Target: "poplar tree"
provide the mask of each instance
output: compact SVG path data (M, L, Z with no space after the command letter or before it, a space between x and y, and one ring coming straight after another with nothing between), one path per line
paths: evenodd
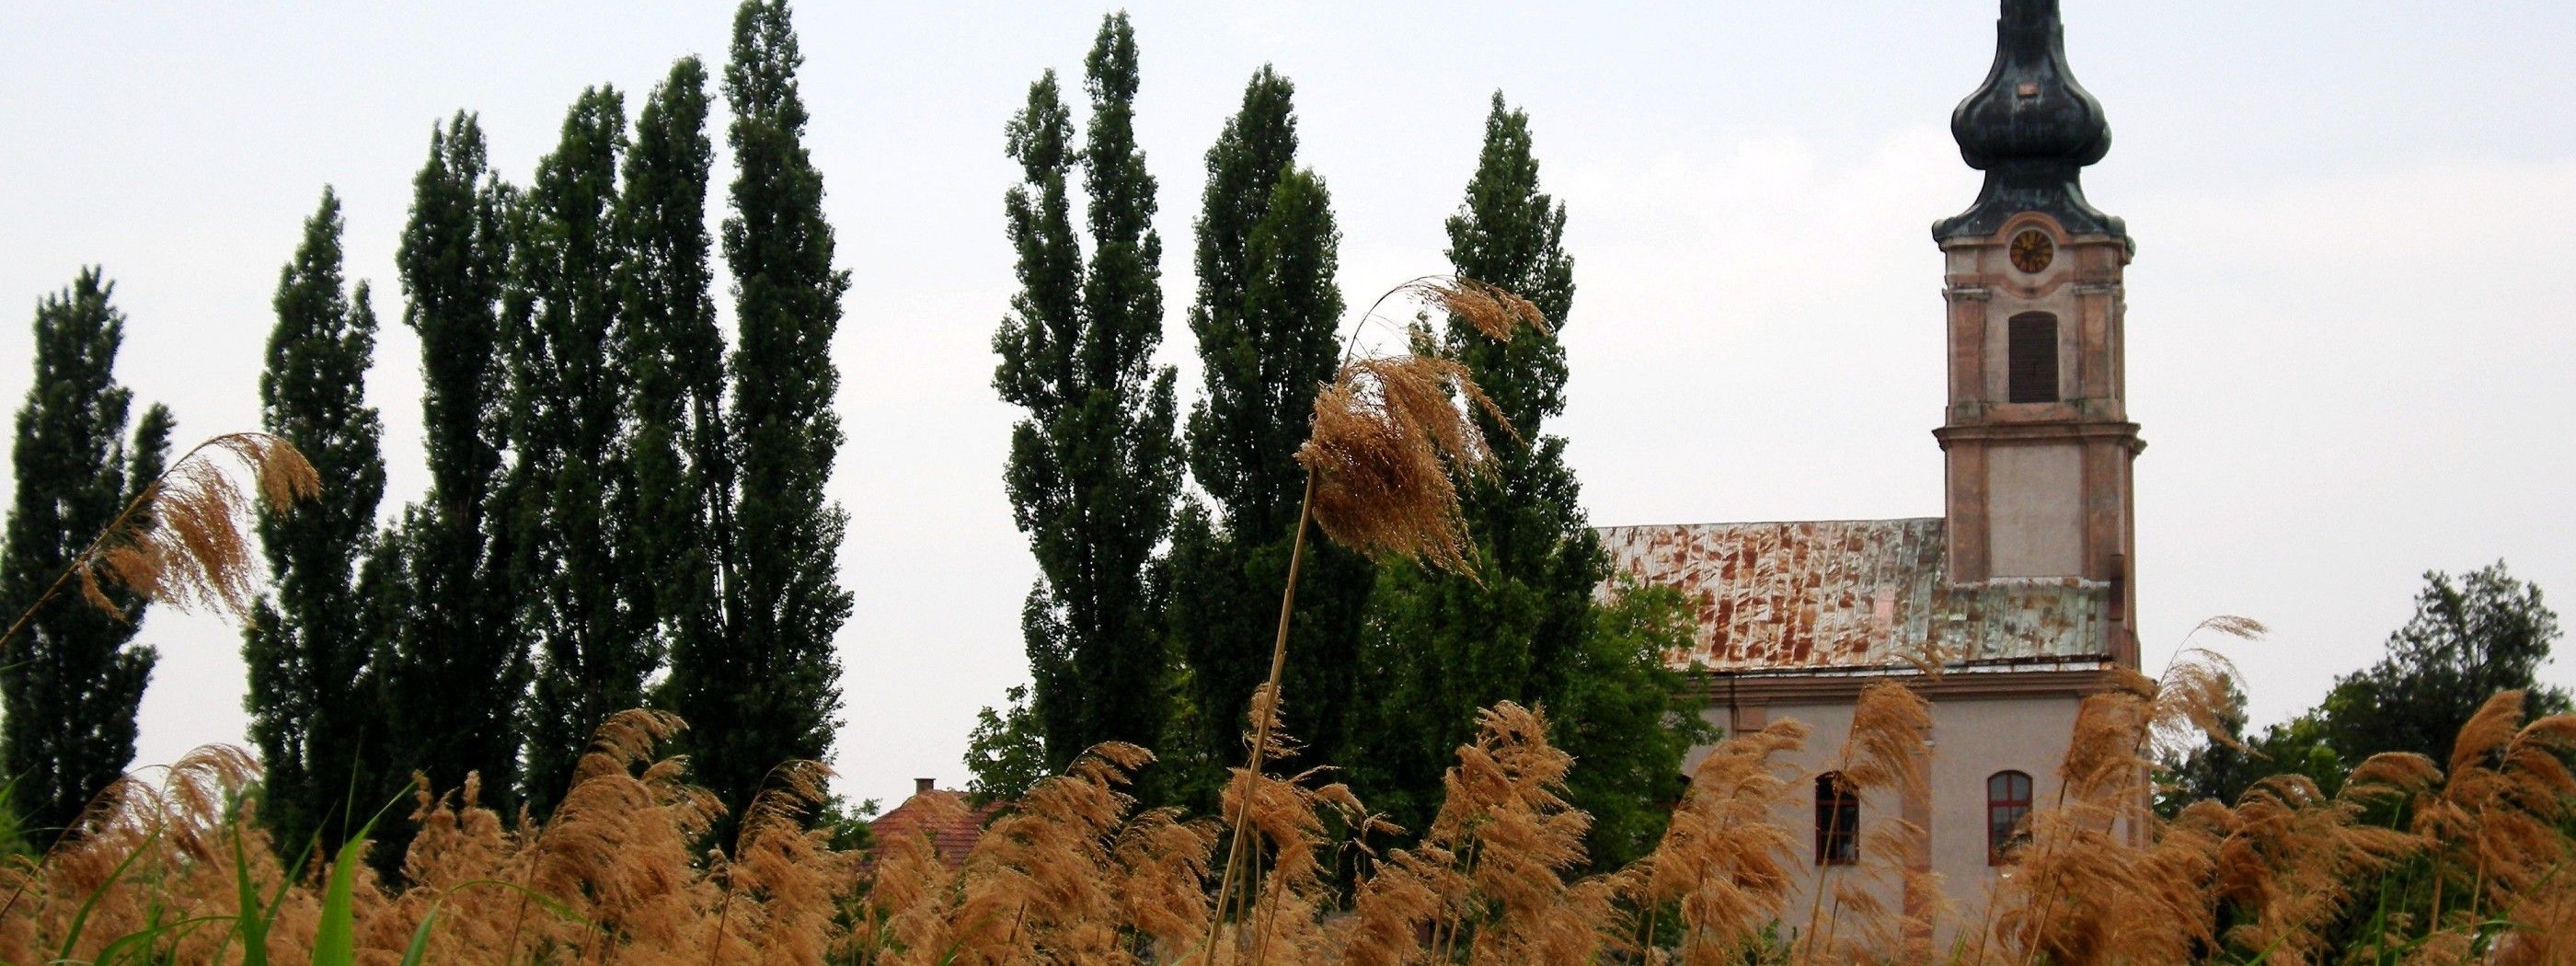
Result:
M1170 672L1152 589L1153 551L1168 529L1180 473L1173 369L1150 364L1162 329L1159 237L1151 230L1155 185L1134 140L1133 103L1140 77L1132 27L1123 13L1105 17L1085 67L1092 112L1087 140L1077 158L1072 124L1052 70L1031 86L1027 105L1007 126L1007 153L1022 165L1025 180L1007 195L1006 208L1021 287L995 339L998 393L1028 413L1014 428L1006 479L1017 525L1029 538L1043 576L1024 607L1023 632L1036 684L1031 700L1051 772L1102 740L1159 745L1169 711L1163 685ZM1082 167L1092 251L1087 272L1071 220L1067 183L1077 160Z
M15 423L13 503L0 553L0 595L15 611L37 601L72 562L163 469L174 421L166 407L151 405L126 437L133 395L112 375L126 317L109 303L114 285L89 267L66 289L39 301L34 322L33 381ZM10 639L0 642L0 764L23 829L68 828L95 794L122 775L133 758L137 709L157 657L151 648L130 643L141 627L146 603L141 596L111 585L104 591L120 613L106 613L78 593L56 593Z
M795 76L802 59L784 0L748 0L738 9L723 87L734 117L727 136L739 169L729 193L733 211L719 236L734 279L738 346L732 358L733 397L728 426L738 458L738 493L725 568L731 628L717 647L684 646L672 656L671 704L688 723L693 765L698 779L736 809L747 803L774 766L788 759L821 759L828 750L839 696L834 636L851 611L851 596L837 585L835 559L847 517L823 492L842 436L832 405L839 380L829 352L850 277L832 268L833 234L822 213L823 179L801 141L807 119Z
M1297 167L1293 85L1265 65L1248 83L1242 107L1227 123L1207 156L1208 179L1197 229L1198 293L1187 318L1198 343L1205 397L1194 406L1186 423L1187 465L1215 508L1186 500L1175 523L1171 557L1171 624L1186 661L1201 764L1194 795L1210 799L1225 764L1239 759L1250 696L1265 677L1305 478L1293 455L1307 436L1314 396L1338 366L1343 302L1335 281L1339 235L1322 178ZM1343 761L1347 720L1341 712L1353 688L1362 610L1373 569L1366 561L1325 541L1311 541L1297 596L1283 704L1286 731L1308 741L1307 761Z
M292 259L281 272L260 387L263 428L296 446L330 488L325 496L281 513L261 503L258 527L273 589L257 606L244 638L249 736L261 752L266 793L260 815L276 832L279 849L292 855L320 834L320 852L334 850L377 805L381 776L366 773L365 736L382 728L372 687L373 637L358 581L362 561L374 541L377 509L385 486L379 413L365 402L365 377L372 360L377 323L365 283L348 292L342 274L341 202L327 186Z
M1380 686L1368 691L1364 745L1354 779L1400 826L1425 829L1444 795L1442 779L1457 746L1473 738L1476 710L1504 699L1548 710L1553 741L1584 763L1569 778L1569 799L1595 816L1591 852L1599 865L1621 864L1651 848L1663 825L1659 803L1669 798L1682 754L1701 732L1678 704L1680 681L1663 667L1661 654L1689 628L1677 602L1649 591L1605 610L1594 595L1611 573L1608 559L1579 505L1579 485L1564 459L1566 440L1546 432L1547 420L1563 413L1568 367L1558 333L1569 319L1575 290L1572 258L1563 248L1566 208L1541 191L1527 116L1507 107L1498 91L1492 100L1479 161L1460 210L1446 221L1452 272L1516 292L1537 306L1552 327L1495 342L1461 319L1449 319L1439 338L1492 401L1509 428L1481 409L1473 413L1495 453L1492 473L1457 481L1476 572L1470 577L1401 562L1382 568L1371 606L1373 637L1364 664Z
M710 653L722 646L727 622L718 571L731 535L731 451L723 416L724 344L711 291L711 238L706 230L705 207L714 151L705 128L710 105L705 68L694 56L677 61L640 110L633 143L625 158L618 222L624 248L618 270L621 342L634 388L630 398L632 484L615 502L623 527L623 597L648 623L637 632L656 635L664 652Z
M622 411L629 388L616 321L621 246L615 224L617 165L626 140L623 99L612 86L586 89L566 115L558 148L541 160L519 212L508 299L511 468L507 493L516 555L510 564L526 633L541 658L527 720L526 801L541 815L564 789L593 729L610 714L643 704L643 681L660 663L655 641L622 598L620 522L611 516L610 501L629 493Z
M487 170L485 141L475 117L461 112L432 136L429 159L414 180L415 198L396 258L406 298L404 320L422 343L423 434L430 489L423 502L407 508L400 528L370 561L364 578L384 640L382 756L392 783L420 771L437 790L455 789L472 773L481 776L481 802L511 812L518 764L517 724L530 673L508 567L514 553L501 507L507 347L499 314L509 258L507 219L514 193ZM400 855L409 827L395 822L379 854Z

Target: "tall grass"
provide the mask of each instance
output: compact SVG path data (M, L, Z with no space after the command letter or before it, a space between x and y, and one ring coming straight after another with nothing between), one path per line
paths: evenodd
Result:
M1383 852L1371 840L1386 828L1325 773L1237 775L1223 807L1246 818L1254 883L1220 928L1214 919L1216 820L1138 806L1124 785L1149 752L1105 744L1004 812L954 870L920 837L892 836L866 854L838 851L803 819L820 798L820 766L787 766L729 843L702 851L718 805L657 747L683 725L664 713L626 712L602 727L553 815L511 823L477 803L475 786L415 797L401 886L374 878L358 841L342 854L281 863L257 820L256 765L240 751L214 747L119 783L53 849L0 871L0 961L19 963L1107 964L1744 963L2562 963L2576 953L2576 843L2568 835L2576 716L2524 717L2520 694L2498 694L2463 731L2448 763L2387 754L2360 765L2335 797L2294 776L2264 781L2235 803L2199 802L2168 821L2148 810L2139 750L2159 721L2159 682L2135 676L2085 701L2061 776L2068 794L2036 810L2018 867L1988 895L1890 907L1891 888L1938 889L1912 860L1912 832L1882 816L1864 830L1863 863L1822 872L1802 867L1803 828L1782 820L1814 775L1791 765L1809 733L1794 720L1730 737L1699 762L1664 838L1647 858L1609 874L1583 876L1586 816L1561 797L1573 759L1548 744L1544 714L1506 703L1487 710L1446 778L1447 798L1419 845ZM1919 778L1926 705L1893 683L1865 697L1850 742L1822 760L1863 788L1897 790ZM1346 881L1325 871L1336 858L1358 867ZM1791 905L1806 885L1814 907Z
M1190 964L1194 966L1462 963L1845 964L2558 963L2576 960L2575 715L2526 718L2520 693L2497 694L2463 729L2447 762L2394 753L2363 761L2331 797L2296 775L2264 780L2233 803L2202 801L2165 820L2150 808L2154 751L2221 722L2233 671L2211 653L2191 652L2159 678L2118 670L2081 703L2058 776L2059 798L2033 811L2015 868L1982 895L1944 897L1922 830L1899 814L1865 816L1858 865L1802 867L1796 797L1827 769L1858 794L1921 800L1935 709L1901 682L1876 683L1857 700L1847 740L1808 772L1793 764L1810 733L1794 720L1731 736L1701 758L1657 848L1628 868L1585 876L1588 817L1562 797L1574 759L1549 744L1544 712L1505 703L1486 710L1445 778L1446 800L1417 845L1381 851L1390 827L1323 769L1272 775L1297 744L1277 728L1279 650L1246 724L1249 759L1223 790L1220 819L1138 807L1125 784L1152 754L1129 744L1100 745L998 816L955 869L918 836L890 836L865 854L841 850L809 821L827 775L819 763L782 763L725 843L706 842L722 806L660 749L685 723L658 711L621 712L599 728L553 813L508 821L479 802L477 782L415 795L399 884L373 876L363 835L336 854L282 862L258 820L257 765L241 750L213 746L114 784L43 854L0 860L0 964L378 964ZM1369 549L1439 562L1459 548L1454 492L1438 484L1483 452L1458 401L1476 398L1460 372L1420 359L1355 362L1322 400L1308 453L1310 509L1326 533ZM251 495L198 454L236 456L275 503L312 493L311 469L273 437L227 437L183 459L47 592L108 577L160 600L231 608L243 599L240 521ZM1456 311L1486 311L1498 332L1527 322L1496 292L1453 281L1423 290ZM2250 622L2216 622L2225 633L2259 632Z

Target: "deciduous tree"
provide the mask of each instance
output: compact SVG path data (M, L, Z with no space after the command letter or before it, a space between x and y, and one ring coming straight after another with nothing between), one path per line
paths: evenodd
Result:
M683 646L672 656L671 705L692 727L688 737L697 776L733 808L745 805L774 766L787 759L822 759L829 748L840 696L834 636L851 611L851 596L836 582L836 558L847 516L824 492L843 435L833 405L839 377L830 352L850 276L832 267L833 231L822 212L823 182L802 141L807 118L796 75L802 59L784 0L748 0L738 9L723 87L734 117L727 138L739 167L720 241L735 282L737 326L729 428L739 461L736 506L725 568L731 629L714 647Z
M324 497L280 512L262 503L258 527L273 587L243 634L250 737L261 753L267 794L259 814L276 830L279 846L291 855L320 837L319 853L329 854L379 805L382 762L367 755L369 734L384 728L374 691L376 637L359 584L361 566L372 545L386 476L380 452L381 420L364 395L377 326L365 282L349 291L343 279L341 205L327 187L292 260L284 267L272 305L276 316L259 385L263 428L297 447L329 487Z
M705 225L705 206L714 152L705 127L710 105L705 69L694 57L679 60L639 113L633 145L626 156L619 220L624 249L618 272L622 342L632 377L632 485L618 500L623 526L621 566L627 602L651 620L648 630L671 650L705 655L723 647L730 624L721 569L732 533L734 457L722 408L725 389L724 343L711 292L713 243Z
M113 285L93 268L82 270L69 287L38 302L34 325L33 381L16 419L12 459L16 484L0 557L0 599L9 600L11 613L46 598L16 635L0 643L0 764L24 828L67 828L95 794L122 775L133 758L138 706L157 657L151 648L132 644L144 617L143 597L110 585L104 593L118 613L109 613L77 593L45 594L76 558L162 470L174 421L166 408L155 404L144 412L127 437L133 393L118 383L112 369L124 335L125 315L111 304Z
M1151 228L1156 188L1133 137L1133 103L1139 81L1134 33L1123 13L1106 17L1085 67L1092 112L1087 141L1077 154L1072 123L1051 70L1030 88L1028 103L1008 126L1008 150L1024 173L1005 201L1021 286L994 343L1001 360L994 382L1003 398L1027 411L1014 430L1006 480L1016 523L1029 537L1043 577L1024 607L1024 636L1036 682L1030 708L1044 735L1046 767L1059 770L1099 741L1160 744L1168 710L1164 684L1171 673L1152 588L1153 551L1168 529L1180 472L1173 370L1150 364L1161 335L1160 240ZM1082 171L1092 248L1086 267L1071 219L1068 183L1078 163Z
M1491 472L1458 480L1475 570L1463 575L1407 563L1383 567L1371 605L1370 677L1381 685L1367 692L1367 746L1354 764L1362 785L1407 828L1426 828L1454 748L1474 735L1476 710L1504 700L1548 709L1553 741L1585 763L1569 777L1570 800L1596 816L1590 851L1600 863L1621 863L1652 848L1684 753L1701 731L1696 717L1679 706L1681 679L1663 666L1663 651L1688 638L1687 616L1653 592L1635 590L1606 609L1595 596L1611 572L1605 555L1579 504L1580 487L1564 458L1566 439L1547 433L1547 421L1563 412L1568 367L1557 333L1571 318L1574 260L1563 248L1566 208L1541 189L1528 118L1495 94L1486 122L1485 140L1462 206L1446 223L1452 272L1526 297L1551 326L1497 342L1461 319L1449 319L1439 336L1447 353L1462 362L1501 415L1474 411L1495 454Z
M1251 693L1266 676L1305 478L1294 454L1307 437L1315 394L1333 377L1342 353L1340 334L1344 305L1336 280L1339 236L1323 179L1297 166L1293 84L1265 66L1248 83L1240 111L1229 119L1206 158L1208 178L1197 228L1198 295L1188 315L1202 369L1204 398L1191 409L1185 432L1188 468L1215 508L1185 500L1175 525L1171 555L1171 625L1185 659L1203 774L1196 776L1194 795L1209 800L1223 764L1239 760ZM1311 542L1295 602L1288 678L1282 683L1285 730L1308 740L1308 761L1345 760L1348 698L1355 688L1362 610L1374 569L1365 559L1326 541Z
M461 112L433 135L429 159L414 180L415 197L395 260L406 296L404 320L421 342L423 437L430 487L423 501L406 509L400 528L383 543L364 574L382 641L384 722L368 742L380 741L386 776L397 783L417 770L437 789L454 789L479 772L484 803L509 811L515 800L520 745L517 728L530 673L508 565L514 554L502 506L506 342L500 312L509 259L507 219L514 192L488 171L484 137L475 117ZM397 822L379 855L400 853L406 828ZM397 789L373 789L378 805Z
M541 161L519 208L507 316L511 330L509 436L513 452L506 493L515 552L511 565L524 627L540 659L528 715L525 798L541 815L565 787L592 731L612 713L642 705L644 680L659 664L658 639L649 633L650 612L634 607L621 566L626 532L613 504L633 494L624 414L632 388L617 316L622 245L617 226L617 169L626 141L623 98L611 87L585 89L563 121L559 146Z

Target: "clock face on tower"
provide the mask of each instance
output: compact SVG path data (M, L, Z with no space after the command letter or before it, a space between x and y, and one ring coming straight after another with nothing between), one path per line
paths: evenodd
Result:
M2025 273L2037 274L2047 268L2053 260L2054 244L2048 235L2036 229L2026 229L2015 235L2009 244L2008 253L2014 267Z

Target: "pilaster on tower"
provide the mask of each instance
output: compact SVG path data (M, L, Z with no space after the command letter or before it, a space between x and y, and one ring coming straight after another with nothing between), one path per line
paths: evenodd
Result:
M1951 127L1967 165L1985 172L1984 186L1971 208L1932 227L1945 258L1949 375L1945 424L1934 433L1947 454L1948 579L1958 586L2009 580L2059 581L2098 587L2104 597L2107 652L2135 664L2132 463L2145 446L2125 409L2123 271L2134 250L2123 222L2092 207L2081 192L2080 170L2105 156L2112 138L2100 104L2076 82L2066 62L2057 0L2003 0L1995 61L1984 83L1954 110Z

